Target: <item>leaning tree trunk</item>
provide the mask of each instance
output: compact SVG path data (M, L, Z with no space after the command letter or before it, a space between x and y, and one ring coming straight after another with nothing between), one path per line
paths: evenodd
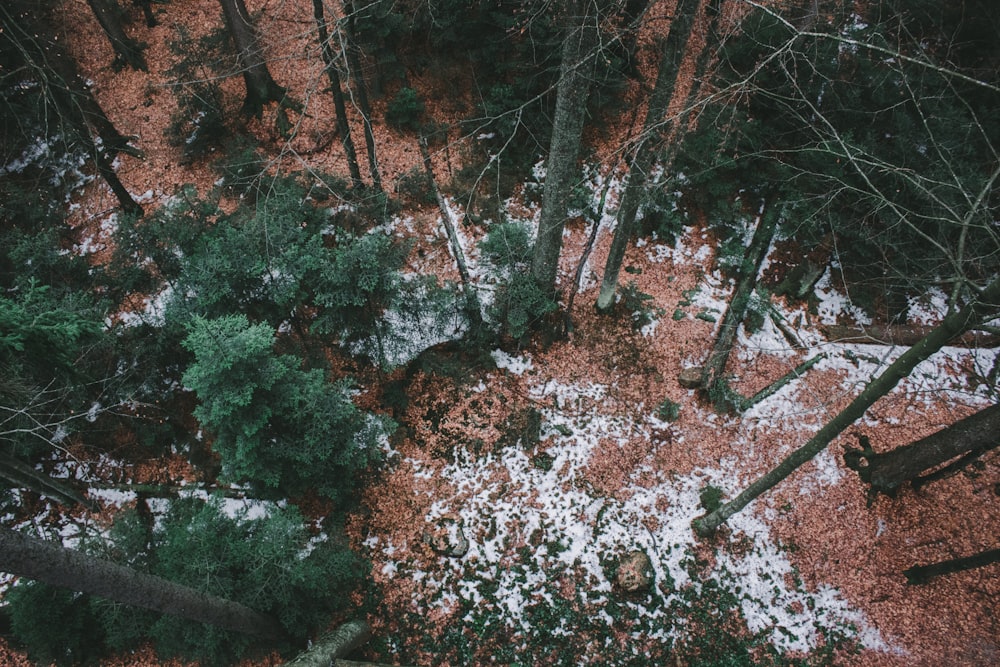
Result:
M1000 548L981 552L972 556L953 559L923 566L915 566L904 571L908 585L919 585L927 583L930 579L935 577L985 566L993 563L1000 562Z
M31 537L6 528L0 528L0 571L40 581L47 584L103 597L117 602L197 621L228 630L265 638L280 638L283 633L276 620L240 604L210 595L182 585L67 548L55 543Z
M549 152L546 164L546 172L539 226L530 271L535 282L546 294L554 294L563 230L565 224L569 197L578 174L577 162L586 114L586 106L597 38L595 16L588 16L586 2L575 0L570 2L566 10L568 17L562 43L560 71Z
M737 282L730 300L708 359L702 371L701 382L701 389L715 399L717 408L726 411L734 407L726 404L726 387L724 372L740 325L744 318L754 290L760 269L776 230L778 217L777 208L772 202L764 201L765 210L761 212L754 235L740 266Z
M359 189L362 185L360 171L355 148L351 135L346 111L346 107L339 72L336 66L336 58L330 43L330 37L324 13L323 0L313 0L314 15L325 68L330 84L331 91L334 102L337 128L343 145L353 186Z
M621 266L628 244L632 237L639 204L645 189L646 180L655 158L657 142L653 140L662 125L672 97L684 52L690 36L699 0L680 0L674 14L662 53L655 85L650 98L642 130L629 171L628 179L617 215L617 224L612 241L597 302L598 312L608 312L613 305Z
M285 96L285 90L275 82L268 69L265 57L244 0L220 0L226 25L235 45L238 65L245 81L246 94L243 109L247 113L259 116L263 107L270 102L281 102Z
M375 190L381 194L383 189L377 157L375 140L371 122L372 113L359 51L356 41L356 31L355 26L356 16L351 0L345 0L344 7L348 25L346 52L347 61L350 69L350 77L353 81L357 104L362 118L370 175Z
M848 466L857 471L862 480L870 484L872 494L882 493L892 496L905 482L918 480L924 472L954 459L968 455L977 456L1000 445L1000 404L996 404L957 422L922 439L884 453L875 453L869 446L861 450L850 450L844 455Z
M727 519L783 480L802 465L817 455L845 429L861 417L872 404L887 394L920 363L938 351L952 339L1000 309L1000 277L979 294L972 303L946 317L930 334L905 352L862 391L850 404L823 427L804 445L790 454L773 469L751 484L735 498L706 515L694 520L692 526L699 536L710 536Z
M87 0L87 1L105 34L108 38L116 56L114 66L116 70L121 69L124 64L137 70L148 71L147 65L143 53L144 45L128 36L125 32L121 18L121 11L115 0Z

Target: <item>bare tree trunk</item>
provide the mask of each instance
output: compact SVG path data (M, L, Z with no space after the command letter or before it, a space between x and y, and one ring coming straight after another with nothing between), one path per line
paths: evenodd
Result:
M114 0L87 0L87 1L105 34L108 38L116 55L114 66L115 70L120 70L126 64L134 69L148 71L147 65L143 53L145 46L139 42L131 38L125 33L121 18L121 9Z
M546 173L537 239L535 243L531 269L533 280L547 294L554 294L568 201L573 185L579 174L577 162L586 114L586 106L597 38L596 27L597 16L588 15L586 3L581 0L572 0L566 9L565 33L563 37L559 78L551 141L546 166Z
M158 23L154 15L151 4L151 0L133 0L133 4L139 6L143 12L147 28L157 27Z
M354 89L358 105L362 118L369 165L369 170L374 189L379 193L384 192L377 158L375 141L371 123L372 114L360 56L356 42L356 32L354 28L355 17L353 3L349 0L345 0L344 6L347 17L348 35L346 53L348 64L351 71L350 77L354 83Z
M629 170L628 181L622 197L617 216L617 224L612 241L597 302L597 311L607 313L613 305L621 266L628 244L633 234L637 212L645 189L646 180L655 158L657 143L653 137L659 133L672 97L683 56L690 37L699 0L679 0L662 52L656 81L649 102L643 126Z
M694 531L701 536L709 536L730 517L783 480L824 449L845 429L861 417L872 404L887 394L920 363L942 348L950 340L1000 310L1000 279L997 279L975 297L974 301L960 310L949 315L923 339L904 353L864 389L850 404L823 427L804 445L790 454L773 469L755 481L736 497L708 514L693 521Z
M317 27L322 56L329 81L334 102L337 128L343 145L353 186L357 189L361 187L362 183L356 151L351 135L346 111L346 107L339 72L336 66L336 58L330 43L330 38L324 13L323 0L313 0L314 15Z
M755 287L760 269L776 230L778 217L777 208L772 202L764 201L765 210L761 212L754 235L741 264L738 279L724 316L707 362L702 371L701 389L715 400L717 409L727 411L737 406L726 405L725 397L727 388L724 377L724 372L740 325L744 318Z
M674 126L677 130L677 135L672 143L668 147L663 161L667 168L671 165L687 128L689 116L697 103L701 88L705 81L709 65L719 46L718 29L722 14L722 0L707 0L706 11L710 18L703 47L696 61L692 83Z
M265 57L244 0L220 0L226 25L235 45L238 65L245 81L246 94L243 108L246 113L257 115L261 113L263 106L271 102L281 102L285 96L285 90L275 82L268 69Z
M197 590L64 547L58 544L30 537L7 528L0 528L0 571L37 580L51 585L100 596L114 601L181 617L229 630L266 638L279 638L283 633L276 620L235 602L208 595Z
M459 241L455 226L445 200L438 187L433 171L432 164L425 137L420 137L419 144L424 168L430 183L441 213L443 222L453 253L455 257L466 302L465 309L473 328L478 328L482 323L482 310L480 302L469 274L463 250Z
M882 493L892 496L905 482L917 480L925 471L962 456L972 454L978 455L1000 445L1000 403L980 411L922 439L884 453L875 453L869 445L860 450L850 450L844 455L848 466L857 471L862 480L871 485L871 494Z
M934 577L985 566L993 563L1000 562L1000 548L981 552L975 555L944 561L929 565L912 567L904 571L908 584L913 585L925 584Z
M55 37L46 33L44 19L37 22L28 20L23 23L12 23L13 17L4 12L5 32L13 45L17 48L27 67L42 85L47 102L51 103L59 120L65 124L65 134L81 143L124 210L130 214L141 215L143 210L120 181L112 165L115 154L121 151L140 158L142 152L128 145L130 140L121 134L106 114L78 72L76 62L61 47ZM94 134L101 140L96 141Z

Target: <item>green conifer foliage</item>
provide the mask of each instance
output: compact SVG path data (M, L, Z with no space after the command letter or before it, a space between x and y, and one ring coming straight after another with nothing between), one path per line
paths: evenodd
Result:
M266 324L251 324L244 315L228 315L212 319L194 317L183 345L196 357L184 374L183 383L197 394L200 403L194 414L214 436L214 448L222 458L224 475L235 481L248 481L264 489L280 489L288 495L311 489L340 501L352 487L354 474L379 457L374 443L379 431L351 402L349 381L330 383L321 369L302 370L298 357L278 354L274 351L275 331Z

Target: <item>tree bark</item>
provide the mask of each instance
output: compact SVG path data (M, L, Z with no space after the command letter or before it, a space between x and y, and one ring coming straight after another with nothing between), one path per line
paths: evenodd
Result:
M930 332L933 327L917 325L875 325L857 327L838 325L824 325L819 327L820 332L831 342L910 346L916 343ZM980 347L994 347L1000 344L1000 336L990 332L969 331L950 341L950 345L973 348Z
M726 387L724 372L740 325L744 318L755 287L760 269L776 230L778 217L777 207L771 202L764 201L765 210L761 212L753 238L741 264L737 283L734 289L707 362L703 368L701 383L701 390L715 399L717 409L727 411L735 407L726 404Z
M86 499L76 490L23 462L5 454L0 454L0 476L15 486L29 489L41 495L57 501L69 507L78 504L92 511L96 509L95 505Z
M86 0L110 42L116 56L114 66L117 71L126 64L134 69L148 72L148 68L143 53L145 46L127 35L122 24L120 9L114 0Z
M872 494L881 493L892 496L905 482L917 480L923 472L959 457L973 453L980 454L1000 445L1000 403L980 411L922 439L884 453L876 453L868 446L863 449L849 450L845 455L846 464L857 472L863 481L870 485Z
M642 129L629 170L628 179L617 214L617 224L613 237L596 306L599 312L607 313L613 305L621 266L626 250L634 231L636 217L649 172L654 162L657 143L654 139L663 123L672 97L684 52L690 37L699 0L679 0L662 52L656 81L649 102Z
M914 585L926 584L931 578L943 575L985 566L993 563L1000 562L1000 549L984 551L972 556L958 558L924 566L915 566L904 571L908 584Z
M339 659L349 654L367 642L371 636L371 629L366 622L359 620L354 620L345 623L314 641L308 649L289 662L284 663L283 667L329 667L338 663Z
M582 0L572 0L566 9L565 33L562 42L560 72L546 172L538 232L532 259L531 271L534 281L547 295L554 295L556 279L569 198L573 185L579 174L577 162L586 114L586 106L596 43L596 17L588 15L587 6Z
M350 79L353 80L358 109L362 117L366 147L368 158L370 176L375 190L382 194L383 189L377 157L375 140L371 122L372 113L359 51L356 44L355 15L353 4L350 0L345 0L344 7L347 17L348 35L346 51L346 56L350 72Z
M711 17L706 32L705 43L696 61L693 77L693 82L689 90L674 126L678 131L678 135L668 147L663 162L669 168L681 143L680 135L684 133L688 124L689 115L697 103L701 87L705 81L708 67L713 57L717 52L719 43L718 28L722 13L722 0L706 0L706 13Z
M325 68L330 84L331 91L334 102L337 129L340 136L347 160L352 183L355 188L360 188L362 183L356 151L351 135L346 111L346 107L339 72L336 66L336 58L330 43L330 37L324 13L323 0L313 0L314 15Z
M235 602L208 595L197 590L64 547L58 544L30 537L7 528L0 528L0 571L37 580L51 585L100 596L114 601L181 617L229 630L266 638L278 638L283 634L276 620Z
M220 0L226 25L235 45L238 65L244 78L246 93L243 109L247 114L260 115L263 106L271 102L281 102L285 96L285 90L275 82L268 69L265 57L244 0Z
M158 23L153 12L151 4L151 0L133 0L133 4L139 6L143 13L147 27L150 28L156 27Z
M419 146L425 171L429 180L442 216L442 222L445 228L453 253L455 257L466 302L465 309L473 328L479 327L482 323L482 308L469 274L463 250L459 241L456 229L446 202L439 189L434 175L426 138L420 137Z
M38 11L23 11L14 16L6 5L0 2L0 33L13 48L25 70L40 83L43 104L52 106L54 116L63 126L62 133L67 140L79 142L94 161L99 173L107 183L125 211L138 215L142 215L142 208L131 196L118 178L112 166L112 159L117 152L124 152L140 158L142 152L128 145L129 140L121 134L107 116L78 72L76 62L63 50L59 41L49 31L51 18Z
M755 481L736 497L705 516L694 519L692 526L697 534L704 537L710 536L727 519L783 480L802 465L814 457L845 429L861 417L872 404L887 394L920 363L938 351L952 339L1000 309L1000 279L996 279L969 304L948 316L923 339L904 353L868 385L850 404L823 427L804 445L790 454L773 469Z

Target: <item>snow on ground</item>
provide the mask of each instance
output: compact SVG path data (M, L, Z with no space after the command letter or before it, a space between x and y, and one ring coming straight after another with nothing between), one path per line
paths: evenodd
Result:
M394 542L373 537L366 542L377 568L414 577L421 581L422 593L412 599L413 610L422 615L464 612L464 623L499 623L528 642L539 629L533 615L538 606L554 605L560 595L585 609L609 638L620 625L603 611L612 597L622 597L613 584L617 560L634 549L650 557L655 576L654 594L659 604L625 601L635 619L631 630L636 647L683 639L687 627L676 620L689 605L690 597L710 580L735 595L751 633L763 635L782 651L807 651L832 630L852 634L856 627L858 641L867 648L885 647L876 630L829 585L809 591L794 577L794 569L781 546L773 542L766 523L749 510L730 519L733 536L740 536L741 548L717 551L717 565L697 580L692 578L696 547L690 520L703 513L698 494L709 483L731 495L743 483L734 464L722 469L697 469L684 474L665 473L642 460L629 475L629 483L610 497L599 492L588 481L588 466L606 450L625 447L636 436L647 440L644 448L650 457L656 451L647 426L610 412L604 405L609 388L598 384L568 384L550 378L536 381L529 388L531 397L544 408L543 442L530 451L511 447L480 457L462 451L438 473L452 493L433 502L425 518L428 525L447 517L457 522L470 541L469 551L461 560L440 555L433 567L411 573L407 563L393 557L397 552ZM523 361L495 351L498 366L520 373L530 366ZM578 664L609 664L599 645L591 655L580 655ZM563 576L575 581L569 593L552 584ZM830 474L824 465L821 479Z

